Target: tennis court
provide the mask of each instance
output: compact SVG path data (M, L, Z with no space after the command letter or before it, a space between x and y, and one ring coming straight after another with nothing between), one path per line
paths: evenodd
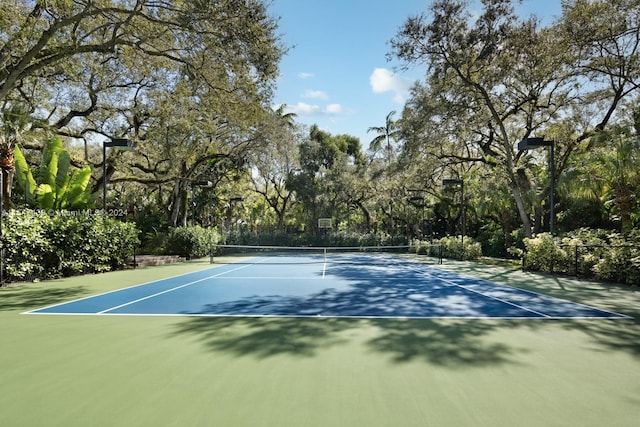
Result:
M344 253L327 255L325 248L319 253L263 253L257 256L239 258L234 262L216 265L207 269L138 285L102 294L38 309L27 312L33 314L97 315L236 316L371 318L468 318L501 319L533 318L562 319L626 318L620 314L448 271L436 265L429 265L407 256L384 253Z
M268 426L446 426L503 427L574 426L636 426L640 411L640 293L639 289L562 277L533 274L514 269L469 262L419 263L409 256L363 254L363 264L334 262L326 264L315 255L303 265L286 259L242 258L234 264L201 260L0 288L0 339L2 343L0 380L0 425L15 426ZM268 315L247 316L238 311L243 299L257 301L260 285L273 288L264 294L282 302L277 311L272 302L270 314L320 295L331 295L343 315L347 305L390 306L394 300L425 303L426 295L449 303L448 315L461 318L335 318L308 313L295 317ZM606 317L548 319L534 316L511 319L462 317L460 300L477 311L480 306L494 304L456 285L504 298L518 297L516 304L535 310L536 302L560 310L586 310L585 305L602 311L580 311L581 315ZM272 287L287 284L293 288L324 285L318 290L296 295ZM193 315L171 315L157 304L168 296L172 298L172 312L207 312ZM240 297L231 295L233 287L248 281L254 289ZM142 315L142 302L158 305L153 311L164 315ZM219 289L214 302L207 293L214 287L228 288L226 301ZM236 309L237 315L213 314L216 306ZM145 298L149 298L97 316L93 313ZM73 315L25 315L21 313L38 312L77 313ZM374 286L389 288L386 294L371 290ZM188 289L195 304L180 294ZM126 308L136 315L115 314ZM626 320L611 314L626 313Z

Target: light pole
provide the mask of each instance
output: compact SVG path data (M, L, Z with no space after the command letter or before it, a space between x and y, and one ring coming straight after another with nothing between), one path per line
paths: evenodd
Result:
M123 151L132 150L136 148L136 143L128 139L122 138L115 138L110 140L103 142L103 215L106 219L106 206L107 184L107 178L106 155L106 149L112 147L117 147Z
M544 140L544 138L525 138L518 143L518 148L520 151L527 150L531 148L550 147L550 159L549 163L550 183L550 209L549 230L551 235L554 235L554 219L555 217L554 200L555 165L554 153L555 149L555 143L553 140L549 141Z
M464 247L465 225L465 221L464 198L464 181L461 179L444 179L442 183L443 186L460 186L461 192L461 208L460 206L462 225L461 241L462 247L462 258L464 261Z
M4 243L2 239L3 235L3 228L4 206L4 169L0 169L0 287L4 286Z
M421 240L424 239L425 234L424 225L425 220L424 216L425 208L426 205L425 198L421 196L413 196L409 198L409 200L415 206L421 208L420 231L420 236Z
M233 224L231 224L231 222L233 214L233 205L237 203L241 203L244 202L244 197L238 196L229 199L229 200L228 223L229 221L230 225L233 232Z
M198 181L191 181L191 221L192 225L195 225L195 206L196 208L194 187L212 188L213 184L211 181L200 180Z

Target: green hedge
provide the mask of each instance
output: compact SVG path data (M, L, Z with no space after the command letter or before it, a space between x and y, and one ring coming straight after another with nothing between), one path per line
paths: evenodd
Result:
M463 260L474 260L480 258L482 255L482 251L481 244L477 242L472 238L468 236L464 236L464 247L462 240L463 240L461 236L451 236L447 237L441 238L439 242L443 247L443 257Z
M461 236L451 236L435 240L433 243L441 245L441 253L444 258L448 258L462 260L476 260L482 256L482 245L469 236L464 236L464 250ZM426 241L412 242L412 247L417 254L433 256L439 256L440 249L436 252L435 248Z
M5 270L8 280L14 281L53 278L81 274L87 272L102 272L124 267L133 255L138 233L134 225L86 212L15 210L5 214L3 225L2 244L4 248Z
M524 254L523 267L528 270L577 275L589 278L634 285L640 285L640 231L636 230L627 235L604 230L579 229L562 237L554 237L547 233L543 233L529 239L524 239L526 249Z
M203 257L209 255L211 245L219 242L219 234L216 229L210 228L204 228L197 225L175 228L170 230L168 235L166 252L169 254L182 256L188 259Z
M250 245L285 246L331 246L344 247L381 246L404 245L408 244L407 238L403 235L392 236L386 233L362 233L342 231L331 231L316 233L303 233L269 232L254 233L249 231L233 231L224 234L220 240L225 244Z

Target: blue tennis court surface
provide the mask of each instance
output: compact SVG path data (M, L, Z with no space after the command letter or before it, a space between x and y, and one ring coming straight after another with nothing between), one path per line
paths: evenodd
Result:
M407 259L386 255L363 254L338 256L327 259L320 256L290 257L273 255L257 258L251 262L216 266L211 268L32 311L29 313L44 314L249 316L430 318L623 318L627 316L459 274L434 266L413 262Z

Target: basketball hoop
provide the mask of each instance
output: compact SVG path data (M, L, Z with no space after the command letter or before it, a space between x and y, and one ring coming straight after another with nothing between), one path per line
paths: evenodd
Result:
M321 229L331 229L332 227L332 219L330 218L319 218L318 221L318 228Z

